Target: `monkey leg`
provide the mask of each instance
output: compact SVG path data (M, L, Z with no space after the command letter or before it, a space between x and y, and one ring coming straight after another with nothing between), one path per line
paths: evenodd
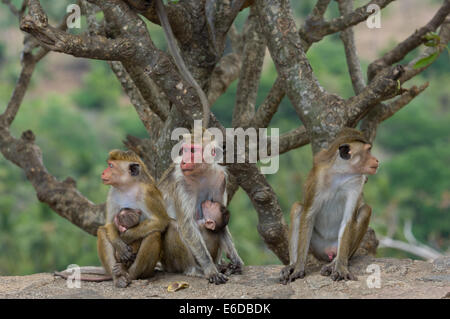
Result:
M300 202L295 202L291 209L290 216L289 239L289 249L290 263L281 270L280 277L280 283L286 284L291 281L293 281L297 278L303 278L305 274L304 269L299 271L294 272L295 269L298 262L298 254L300 231L300 220L303 208Z
M155 267L161 256L162 243L161 238L161 234L159 231L155 231L147 236L145 239L143 239L140 246L135 260L128 270L128 273L131 281L132 280L150 277L153 273Z
M107 274L111 275L115 286L118 287L126 287L125 283L128 281L126 277L116 271L117 267L116 265L117 263L115 256L115 250L107 235L107 231L106 227L102 226L98 228L97 235L98 240L97 241L98 256Z
M331 275L332 280L357 280L357 277L349 272L348 267L348 260L351 258L358 248L364 236L367 231L371 215L371 207L364 203L360 208L355 211L351 219L348 223L341 238L337 257L332 262L321 269L321 274L327 276Z

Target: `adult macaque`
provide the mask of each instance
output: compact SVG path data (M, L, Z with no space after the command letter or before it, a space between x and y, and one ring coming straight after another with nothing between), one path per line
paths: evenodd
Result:
M120 287L126 287L132 280L149 277L153 272L155 266L161 256L161 233L165 231L169 222L162 196L155 184L145 165L137 155L130 151L113 150L109 153L108 166L102 173L103 184L111 186L108 196L106 206L107 213L105 226L99 227L97 234L98 238L98 254L106 273L112 276L115 286ZM119 232L114 220L116 215L125 207L134 210L141 211L140 221L138 225ZM129 244L139 240L139 249L134 259L133 249ZM127 263L131 263L130 267L126 267Z
M215 216L217 209L226 210L227 197L226 190L226 172L224 167L219 165L215 162L209 163L205 160L203 150L210 150L211 154L206 155L216 156L216 147L212 141L204 136L200 141L195 141L189 137L182 145L181 155L164 174L158 184L166 202L168 215L176 220L180 240L178 245L185 245L195 259L195 267L183 268L183 273L204 276L212 283L219 284L225 283L228 279L226 275L219 272L217 266L223 249L231 262L224 271L227 275L242 272L243 263L234 246L231 235L227 226L219 233L220 250L217 254L217 260L211 256L208 246L208 239L197 222L209 216Z
M355 276L348 271L348 261L353 255L359 246L367 230L371 214L371 207L363 202L362 191L368 175L376 174L379 162L371 153L371 145L358 130L344 128L327 150L323 150L315 155L312 169L307 179L305 187L305 194L303 206L298 202L293 205L291 211L290 240L289 250L290 256L290 264L281 271L280 281L285 284L305 276L305 264L309 248L314 256L320 260L331 262L322 268L321 274L327 276L331 275L332 280L356 280Z

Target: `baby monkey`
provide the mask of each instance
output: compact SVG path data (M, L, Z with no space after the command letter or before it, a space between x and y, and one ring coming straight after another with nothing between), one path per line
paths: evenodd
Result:
M136 226L140 223L140 219L142 214L142 210L136 209L126 208L121 209L118 214L114 218L114 224L119 232L119 235L123 233L127 230ZM129 245L131 249L132 255L130 259L122 264L127 268L129 268L136 257L137 252L140 246L140 240L138 240L133 242ZM115 257L117 262L120 262L120 256L116 250Z
M229 221L230 215L229 211L223 206L217 204L209 200L207 200L201 204L202 208L201 214L204 216L197 216L199 217L196 221L200 228L211 231L216 233L221 231L227 226Z

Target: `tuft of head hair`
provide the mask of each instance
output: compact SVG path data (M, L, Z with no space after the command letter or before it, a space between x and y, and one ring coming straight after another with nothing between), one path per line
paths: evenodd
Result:
M125 151L116 149L110 151L108 157L107 161L125 161L133 163L137 163L140 165L143 177L148 178L151 183L155 183L153 178L149 172L146 166L139 156L134 152L130 150Z
M210 133L207 129L203 128L202 128L201 132L192 130L191 133L189 133L183 134L183 143L189 144L193 144L205 146L205 145L210 144L214 146L215 147L217 147L217 143L216 143L214 135Z

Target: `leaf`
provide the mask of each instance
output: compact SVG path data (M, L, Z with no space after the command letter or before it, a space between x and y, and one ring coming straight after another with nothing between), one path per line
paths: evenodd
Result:
M432 63L436 60L439 55L439 51L437 51L430 55L421 59L415 63L414 68L415 69L417 69L425 67Z
M439 45L440 43L440 37L437 33L433 32L430 32L423 36L423 39L427 40L424 44L425 46L430 47L435 47Z

